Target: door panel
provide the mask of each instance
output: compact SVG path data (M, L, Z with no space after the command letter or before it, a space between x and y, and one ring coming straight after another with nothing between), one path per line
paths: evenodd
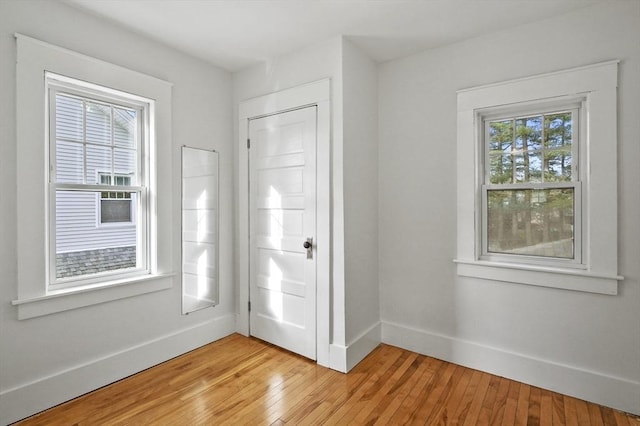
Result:
M316 239L316 107L309 107L249 121L249 131L251 146L249 152L250 194L250 298L252 306L250 314L250 331L252 335L312 359L316 359L316 265L315 254L310 259L303 245L308 238Z

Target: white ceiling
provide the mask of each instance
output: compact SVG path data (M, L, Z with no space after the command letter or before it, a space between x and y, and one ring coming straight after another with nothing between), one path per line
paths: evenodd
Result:
M134 31L231 71L237 70L339 35L347 36L373 59L380 62L405 56L427 49L543 19L606 0L65 0L68 4L117 23Z

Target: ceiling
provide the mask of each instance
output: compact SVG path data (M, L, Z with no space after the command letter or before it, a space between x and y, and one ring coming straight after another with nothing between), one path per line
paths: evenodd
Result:
M382 62L473 37L540 20L607 0L108 0L63 0L72 6L116 23L138 33L180 50L230 71L235 71L340 35L346 36L376 61Z

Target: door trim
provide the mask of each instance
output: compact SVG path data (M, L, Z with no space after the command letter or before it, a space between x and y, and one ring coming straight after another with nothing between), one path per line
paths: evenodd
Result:
M317 364L330 368L330 337L331 319L330 315L331 239L330 210L331 206L330 187L330 162L331 146L330 129L330 100L331 86L330 78L318 81L241 102L239 106L239 158L238 162L239 196L238 202L239 240L238 315L237 332L249 336L249 315L248 311L249 293L249 174L248 162L249 158L247 145L249 126L249 120L307 106L317 106L316 174L316 209L317 244L316 251L316 338Z

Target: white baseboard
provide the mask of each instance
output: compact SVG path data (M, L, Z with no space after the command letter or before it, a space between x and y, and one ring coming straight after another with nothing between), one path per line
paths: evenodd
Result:
M379 321L361 334L350 343L347 348L347 371L349 371L361 361L381 343L381 323Z
M381 343L381 323L378 322L362 333L346 346L330 344L330 368L345 373L349 371L362 360Z
M382 322L382 342L450 362L575 397L634 414L640 414L640 383L629 380L529 356L447 336L388 322Z
M158 364L231 334L236 330L235 315L227 315L173 333L74 367L0 393L0 424L8 424L84 394Z
M329 368L343 373L347 373L347 346L340 345L334 344L330 344L329 353Z

